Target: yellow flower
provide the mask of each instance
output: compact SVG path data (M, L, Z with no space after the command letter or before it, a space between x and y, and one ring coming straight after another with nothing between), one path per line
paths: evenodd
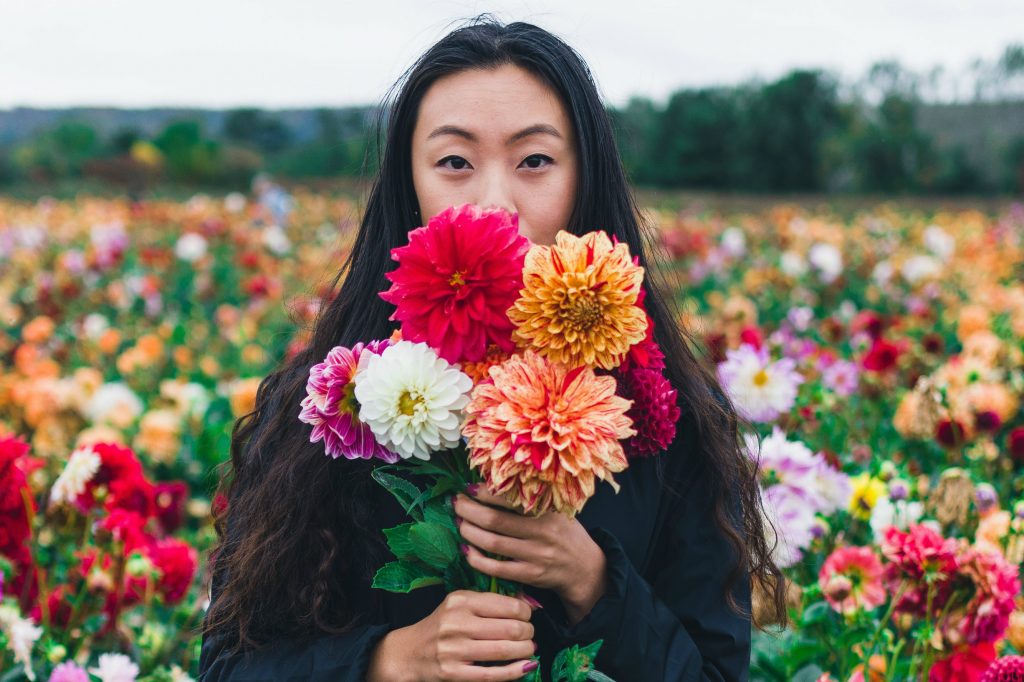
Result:
M879 499L886 494L887 489L884 482L865 472L851 478L852 488L852 495L850 503L850 511L854 516L863 520L869 519L873 508Z
M601 231L590 232L581 238L561 230L553 246L534 245L527 254L523 271L524 287L520 292L520 297L508 311L508 317L517 327L513 334L514 340L523 347L530 348L550 359L570 367L582 365L612 369L619 365L628 349L645 337L647 324L644 310L636 304L643 280L644 269L632 261L626 243L612 244L607 234Z

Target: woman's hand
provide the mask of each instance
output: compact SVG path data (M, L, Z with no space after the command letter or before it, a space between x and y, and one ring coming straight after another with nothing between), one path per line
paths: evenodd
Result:
M538 516L528 516L513 510L507 501L489 493L482 484L471 488L474 498L459 494L452 500L461 534L468 544L462 546L470 565L485 574L554 591L560 596L571 622L576 623L585 616L607 589L607 563L605 555L578 520L557 512L548 512ZM480 549L507 558L497 559L485 556Z
M517 680L537 666L536 662L528 660L536 651L533 626L530 622L532 608L523 599L497 594L461 590L449 593L431 615L410 626L393 630L381 640L374 651L367 674L368 682L424 682L447 681L498 682ZM502 666L486 667L473 664L485 661L513 661Z

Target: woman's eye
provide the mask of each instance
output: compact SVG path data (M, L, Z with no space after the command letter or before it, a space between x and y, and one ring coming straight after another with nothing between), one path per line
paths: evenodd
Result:
M541 154L533 154L525 159L523 163L528 165L529 169L538 169L541 167L538 163L545 161L550 164L553 160L548 156Z
M448 168L455 170L461 170L468 166L468 162L463 158L455 155L451 155L444 158L438 162L437 166L445 166L446 162L453 161L457 165Z

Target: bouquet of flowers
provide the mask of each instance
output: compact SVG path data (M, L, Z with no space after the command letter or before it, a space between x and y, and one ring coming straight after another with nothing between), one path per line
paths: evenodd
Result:
M518 594L521 586L475 572L461 555L450 495L478 483L525 514L560 513L575 516L594 493L597 479L619 488L613 475L626 469L630 458L659 454L673 440L679 415L676 393L664 375L664 357L653 339L653 322L644 309L643 269L625 244L599 230L578 237L562 230L552 246L533 245L518 232L518 214L466 204L449 207L409 234L409 244L391 251L398 267L387 275L392 287L379 295L397 308L391 318L402 325L390 338L331 349L324 361L312 366L299 418L312 426L311 442L323 442L327 456L383 460L372 475L402 504L412 521L384 531L395 560L378 569L372 586L400 593L428 585ZM566 649L556 659L552 675L555 680L607 679L591 667L600 643Z

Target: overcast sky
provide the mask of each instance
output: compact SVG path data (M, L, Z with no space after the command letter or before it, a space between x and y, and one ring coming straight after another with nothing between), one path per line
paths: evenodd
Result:
M922 72L939 63L960 70L975 56L993 61L1011 42L1024 42L1024 0L707 0L703 2L656 0L508 0L493 2L446 0L291 0L287 2L263 0L0 0L0 109L15 106L117 105L126 107L168 105L286 107L375 103L420 52L447 32L457 21L488 10L504 20L528 20L558 34L585 56L608 103L619 105L636 93L661 100L679 86L735 83L755 75L770 79L798 66L824 66L852 79L878 59L895 58Z

